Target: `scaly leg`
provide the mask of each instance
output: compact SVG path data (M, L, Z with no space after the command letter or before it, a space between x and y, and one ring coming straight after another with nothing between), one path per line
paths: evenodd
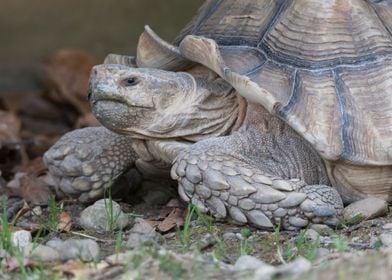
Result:
M221 219L230 217L236 222L242 224L248 223L261 228L270 229L279 224L285 229L294 230L308 226L309 222L318 223L337 224L337 217L343 209L342 201L338 193L334 188L322 184L308 185L302 180L294 178L286 178L268 173L254 163L250 163L243 159L239 153L224 152L222 147L227 147L227 136L197 143L185 151L180 152L172 168L172 178L179 181L179 194L184 200L192 203L204 212L208 211L217 218Z
M103 196L104 190L114 184L119 177L131 168L138 156L131 147L132 143L129 137L114 133L103 127L95 127L79 129L66 134L53 146L44 154L44 161L60 190L69 195L77 197L82 201L87 201L96 199Z

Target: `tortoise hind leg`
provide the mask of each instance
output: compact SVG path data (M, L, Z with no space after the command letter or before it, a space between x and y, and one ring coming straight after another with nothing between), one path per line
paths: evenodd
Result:
M307 226L309 222L335 224L339 221L337 219L343 208L342 200L336 190L329 186L323 185L308 185L299 179L283 179L265 172L253 165L221 151L215 147L211 149L199 142L179 154L172 168L172 177L179 181L179 194L183 199L196 205L201 211L210 213L217 218L222 219L230 217L236 222L242 224L248 223L258 227L270 229L279 224L285 229L294 230Z

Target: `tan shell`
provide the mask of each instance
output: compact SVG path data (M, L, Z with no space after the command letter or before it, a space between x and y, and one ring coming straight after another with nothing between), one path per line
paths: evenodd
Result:
M183 69L190 65L183 61L189 60L203 64L213 70L233 85L239 93L251 101L260 103L273 114L283 119L315 147L326 160L345 160L362 165L391 165L392 158L392 1L349 0L211 0L205 3L195 18L183 31L178 38L179 51L171 50L170 62L176 70ZM140 42L138 50L148 49L142 44L145 39ZM164 46L156 37L156 46ZM148 38L154 37L153 32L149 31ZM178 60L178 64L172 63Z
M334 160L340 159L365 164L388 165L392 163L392 53L392 1L336 0L295 0L291 1L259 0L236 1L227 0L208 2L184 34L195 34L181 40L180 49L182 55L189 59L203 64L213 69L232 84L244 96L263 105L272 113L278 115L314 145L324 158Z

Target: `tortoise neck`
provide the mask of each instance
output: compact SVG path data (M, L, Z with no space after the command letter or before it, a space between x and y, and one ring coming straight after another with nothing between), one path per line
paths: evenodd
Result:
M196 106L197 110L191 110L183 117L188 119L189 125L188 131L184 136L180 137L188 141L196 142L208 138L228 135L237 130L241 127L245 119L247 103L244 98L236 94L235 90L231 86L227 87L226 83L212 85L213 86L202 81L198 82L199 100Z

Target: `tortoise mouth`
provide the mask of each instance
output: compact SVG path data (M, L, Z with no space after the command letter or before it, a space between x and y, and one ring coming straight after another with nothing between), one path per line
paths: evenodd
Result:
M107 98L103 99L95 100L91 102L92 106L92 112L102 125L114 131L121 131L125 129L129 129L131 127L139 127L147 115L151 114L151 109L137 106L131 106L122 100Z
M133 108L148 109L154 110L155 106L142 105L131 102L125 98L121 96L115 95L108 95L104 93L97 93L99 94L94 94L94 97L90 99L91 106L93 107L98 105L98 103L106 103L104 102L110 103L108 102L115 104L124 105L131 109Z

